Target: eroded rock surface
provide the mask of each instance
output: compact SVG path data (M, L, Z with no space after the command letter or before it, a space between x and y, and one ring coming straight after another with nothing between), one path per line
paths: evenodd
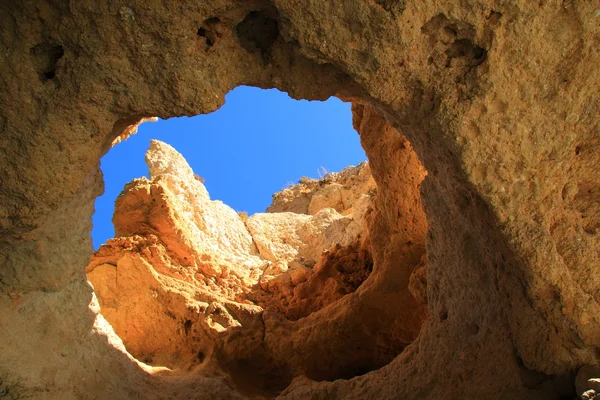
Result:
M237 2L225 0L195 1L61 2L41 1L4 2L0 7L0 87L0 333L0 392L23 398L115 398L197 399L242 398L239 388L280 387L296 376L279 396L292 399L445 398L479 398L544 399L577 396L572 380L580 367L600 365L598 198L600 50L600 11L596 1L559 0L471 1L414 0L340 1L288 0ZM229 336L219 358L228 373L176 375L145 368L125 354L99 313L83 271L92 250L90 233L94 199L103 191L99 160L116 140L131 133L143 118L207 114L222 106L226 92L241 85L280 89L299 99L322 100L334 95L354 103L353 118L378 188L373 211L368 220L373 271L355 292L336 301L334 318L314 318L329 306L293 322L274 312L262 312L265 345L257 346L246 336ZM229 283L259 279L251 275L225 277L221 297L241 295ZM165 243L152 244L150 234L126 240L154 249L157 256L171 251ZM176 261L173 282L183 282L184 252L163 256ZM172 241L201 255L204 250L172 233ZM132 259L148 279L149 283L158 276L140 259ZM216 277L223 260L200 267ZM213 326L228 324L214 309ZM427 263L411 276L426 252ZM169 327L185 330L185 320ZM265 346L272 349L272 359L265 358ZM345 375L354 379L325 382ZM288 365L302 366L296 371L285 370ZM122 251L117 242L112 257Z
M344 215L351 213L353 208L363 206L369 196L373 197L376 193L376 186L367 164L364 163L354 167L348 167L340 172L327 173L320 179L301 178L299 184L291 186L273 195L273 203L267 208L267 212L292 212L300 214L314 214L324 208L332 208Z
M136 179L127 185L116 201L114 221L117 238L110 240L94 254L86 270L88 278L94 287L104 316L113 327L131 354L145 363L172 369L201 370L203 374L228 371L240 378L253 370L262 371L264 382L237 383L244 390L270 393L284 388L294 376L310 373L304 360L289 356L289 350L308 354L311 349L300 343L292 344L312 322L290 323L322 310L313 320L316 337L327 338L329 346L340 340L322 321L336 322L335 302L356 291L371 273L373 266L369 240L368 214L373 213L375 184L365 163L317 181L304 182L285 191L308 192L307 186L318 187L320 210L311 202L312 215L285 212L256 214L244 219L231 208L219 201L211 201L205 187L179 153L163 142L152 141L146 157L151 179ZM329 196L327 186L341 186L334 177L343 176L346 202L343 215L334 209L338 196ZM355 366L351 363L342 370L323 368L321 380L367 372L363 366L350 373ZM289 325L287 335L279 335L275 326L264 323L263 313L275 313L270 318L285 319ZM381 363L380 357L370 357L359 362L366 365ZM357 312L346 323L359 324L363 313ZM333 363L332 354L319 359L325 366ZM246 367L236 366L243 357L250 358ZM254 341L252 355L247 357L248 341ZM399 351L392 347L386 351Z

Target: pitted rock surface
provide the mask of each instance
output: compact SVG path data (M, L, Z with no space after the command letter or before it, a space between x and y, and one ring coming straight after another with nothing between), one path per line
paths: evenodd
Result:
M599 163L600 8L595 1L558 0L388 1L277 0L269 1L158 1L154 0L53 2L41 1L4 2L0 7L0 83L0 333L0 393L17 398L94 398L219 399L262 397L330 399L403 398L479 398L544 399L576 396L574 386L556 383L573 379L580 367L600 365L600 292L598 223ZM369 276L356 291L295 322L276 311L242 321L236 312L238 290L226 289L235 276L223 277L225 290L215 281L229 260L203 261L207 289L227 299L202 312L202 333L237 329L234 320L256 332L273 332L255 339L233 335L219 351L219 366L206 367L214 358L198 346L193 368L175 373L133 360L103 317L83 271L92 253L90 234L94 199L103 191L99 159L146 118L207 114L222 106L226 92L241 85L280 89L299 99L323 100L333 95L353 103L353 115L377 190L365 222L373 266ZM195 332L202 305L181 266L192 253L195 261L204 250L173 232L168 235L132 235L113 243L108 258L123 254L122 262L136 268L146 286L155 286L162 305L180 304L191 322L175 320L157 328ZM213 212L229 213L239 257L252 247L234 215L215 205ZM131 248L147 249L157 259L176 260L175 267L159 273ZM344 199L337 187L324 194L344 218ZM171 354L187 354L197 343L174 340ZM261 267L249 265L239 282L254 282ZM164 277L180 287L177 297L156 282ZM149 196L150 182L140 183L138 196ZM185 221L192 232L203 219ZM297 206L312 216L306 199ZM330 322L327 309L335 309L335 324ZM174 183L159 177L155 187Z

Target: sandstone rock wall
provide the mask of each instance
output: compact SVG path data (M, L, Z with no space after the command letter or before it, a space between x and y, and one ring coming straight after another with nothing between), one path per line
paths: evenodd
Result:
M263 387L272 387L271 375L298 376L279 396L285 398L556 398L574 395L573 379L579 367L597 365L600 333L598 281L598 126L600 69L598 5L595 1L558 0L536 1L324 1L308 0L172 2L134 0L124 3L90 1L58 2L39 0L0 4L0 43L3 61L0 65L0 186L0 389L14 397L45 398L242 398L238 388L248 382L264 380ZM98 160L118 137L129 133L142 118L193 115L217 110L229 90L241 84L284 90L295 98L321 100L333 95L355 103L354 115L378 190L369 234L374 270L357 292L338 301L339 318L327 337L316 335L327 320L312 319L290 346L266 336L276 354L289 354L302 369L286 372L249 343L231 348L247 348L246 358L221 356L238 386L229 385L227 376L194 374L168 375L133 362L104 323L83 273L92 249L89 235L94 198L103 190ZM315 383L334 377L319 369L324 355L334 353L338 378L345 365L378 353L378 342L406 349L387 366L354 379ZM404 328L420 326L425 313L412 271L426 253L427 320L419 331ZM297 325L263 313L264 327L284 337ZM382 303L394 305L395 325L384 324L385 316L369 317ZM366 319L354 327L349 316L360 309ZM270 373L246 365L273 365ZM379 335L375 345L365 332L370 329ZM357 333L351 340L341 340L348 331Z

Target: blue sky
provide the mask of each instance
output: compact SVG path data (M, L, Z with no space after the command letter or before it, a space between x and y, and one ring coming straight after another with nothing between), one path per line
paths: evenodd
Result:
M212 200L220 200L238 211L245 211L251 214L264 211L271 202L272 194L297 181L301 176L318 177L322 167L329 171L338 171L349 165L355 165L367 158L360 145L359 137L352 127L350 105L335 98L322 102L291 99L288 95L275 89L265 90L249 87L237 87L226 96L226 103L216 112L191 118L183 117L142 124L136 134L112 148L100 161L105 183L105 193L97 199L93 223L92 237L95 249L114 235L112 220L114 202L126 183L137 177L148 176L144 155L152 139L157 139L170 144L184 156L194 171L203 178Z

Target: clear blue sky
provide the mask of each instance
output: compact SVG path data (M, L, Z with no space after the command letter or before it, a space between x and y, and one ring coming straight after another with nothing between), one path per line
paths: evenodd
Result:
M352 127L350 105L334 97L324 102L293 100L286 94L275 89L265 90L249 87L237 87L226 96L226 103L216 112L191 118L183 117L142 124L137 133L114 147L101 159L101 168L104 174L105 193L96 200L92 236L95 249L114 235L112 220L114 202L126 183L137 177L149 176L143 157L152 139L158 139L171 145L184 156L194 171L203 178L212 200L220 200L238 211L245 211L251 214L264 211L271 202L271 195L304 176L317 177L322 166L329 172L340 170L349 165L355 165L367 158L360 145L359 137Z

